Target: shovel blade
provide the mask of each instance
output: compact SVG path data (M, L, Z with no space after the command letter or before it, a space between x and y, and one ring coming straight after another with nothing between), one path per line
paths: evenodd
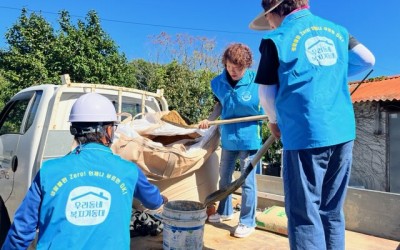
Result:
M214 192L207 196L204 202L203 201L204 207L206 207L213 203L217 201L219 201L225 198L239 188L243 183L245 179L241 177L236 180L224 188L221 189Z

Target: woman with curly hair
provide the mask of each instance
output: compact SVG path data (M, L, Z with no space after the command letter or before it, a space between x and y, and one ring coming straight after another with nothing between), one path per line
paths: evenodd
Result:
M222 61L224 68L223 72L211 81L211 86L216 102L214 109L209 118L200 122L199 128L208 128L209 122L218 118L225 119L259 115L264 114L264 112L259 101L258 92L258 84L254 84L255 72L248 70L252 63L252 54L248 46L240 43L230 44L223 54ZM254 156L261 145L261 131L262 121L251 121L231 124L220 125L221 135L222 151L220 165L220 174L219 189L223 188L230 184L232 180L232 175L235 168L236 162L239 158L240 164L240 168L242 172ZM235 237L246 237L254 231L257 200L255 175L256 171L252 171L242 186L242 199L239 223L234 234ZM232 219L233 215L232 197L230 195L220 202L216 213L209 216L208 222L219 222ZM260 167L258 163L256 170Z

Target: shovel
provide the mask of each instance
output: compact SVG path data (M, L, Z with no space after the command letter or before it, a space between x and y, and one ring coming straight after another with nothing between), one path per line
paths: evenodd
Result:
M203 203L204 207L206 207L215 202L223 199L236 190L242 185L247 177L253 169L258 163L262 157L268 150L269 148L275 140L275 137L271 134L269 137L258 151L251 161L249 166L244 170L239 178L227 186L208 195Z
M170 111L170 113L162 117L161 120L176 126L186 128L198 128L199 124L195 124L189 125L184 121L176 111ZM261 120L267 119L267 115L258 115L254 116L244 117L221 120L209 121L209 125L217 125L234 123L250 121Z

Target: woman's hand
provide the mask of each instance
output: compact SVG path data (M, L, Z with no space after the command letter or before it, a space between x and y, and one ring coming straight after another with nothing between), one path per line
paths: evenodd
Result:
M199 122L199 126L197 126L201 129L208 129L209 127L209 121L210 120L207 119L203 120Z

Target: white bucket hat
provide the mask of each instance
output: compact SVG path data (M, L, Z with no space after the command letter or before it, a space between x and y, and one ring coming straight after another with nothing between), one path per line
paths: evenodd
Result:
M262 12L254 18L250 24L249 23L249 28L253 30L271 30L272 28L266 18L265 15L273 10L281 4L284 0L279 0L267 10Z

